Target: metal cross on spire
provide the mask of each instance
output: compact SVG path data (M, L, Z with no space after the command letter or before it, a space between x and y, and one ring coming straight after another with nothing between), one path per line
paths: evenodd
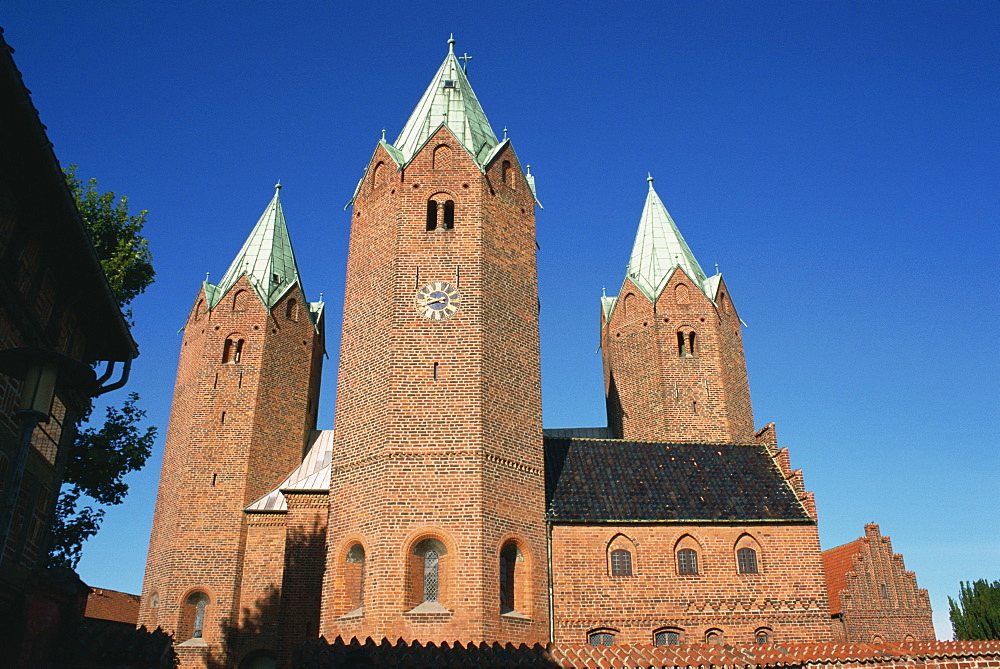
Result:
M472 56L468 55L466 51L462 56L457 57L457 59L462 61L463 72L467 74L468 60L472 59Z

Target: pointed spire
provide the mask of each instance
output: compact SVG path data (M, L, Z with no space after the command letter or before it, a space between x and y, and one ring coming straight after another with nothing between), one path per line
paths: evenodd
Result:
M209 298L209 308L213 308L244 274L263 303L270 309L300 279L279 196L282 187L279 181L275 186L275 194L222 279Z
M653 178L650 174L647 178L649 185L645 204L626 274L652 302L656 300L666 281L676 267L680 267L711 300L713 296L707 293L706 276L653 187Z
M491 151L499 143L475 95L464 71L454 53L454 36L448 40L449 50L447 56L426 90L394 144L400 153L404 163L409 161L440 125L444 123L481 166Z

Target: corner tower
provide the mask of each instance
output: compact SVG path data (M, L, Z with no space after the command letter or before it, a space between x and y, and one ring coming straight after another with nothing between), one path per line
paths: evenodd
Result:
M543 469L533 179L522 168L509 140L497 140L449 41L448 54L394 144L381 140L354 195L334 433L336 462L331 475L328 557L321 634L430 641L476 640L533 641L545 639L547 627Z
M315 427L323 342L322 303L306 302L277 191L221 281L216 286L205 280L185 325L143 588L139 622L152 629L158 626L173 634L184 666L199 663L203 653L220 648L220 623L237 619L246 531L243 508L278 484L301 461L307 436Z
M707 277L657 194L649 177L649 188L625 278L618 296L602 298L601 335L609 426L616 438L645 441L674 441L730 443L754 443L753 419L740 328L741 322L721 275Z

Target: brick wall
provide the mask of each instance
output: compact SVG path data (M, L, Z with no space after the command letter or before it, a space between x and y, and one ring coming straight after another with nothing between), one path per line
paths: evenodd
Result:
M881 536L879 526L869 523L865 528L865 536L848 544L825 551L823 557L833 616L834 634L838 640L857 643L919 641L932 641L936 639L928 591L917 587L915 573L906 571L902 555L893 553L890 538Z
M328 637L349 634L429 639L500 639L518 642L540 640L546 634L544 511L533 199L512 150L506 148L483 173L446 128L441 128L402 171L380 145L359 191L353 208L335 426L335 461L331 480L329 556L321 629ZM499 553L512 540L520 551L528 588L522 616L500 616ZM459 290L458 310L450 320L426 321L415 310L416 290L432 281L447 281ZM421 568L412 550L427 538L441 544L439 610L411 611L423 599ZM364 615L344 619L354 603L344 590L351 581L339 561L354 543L361 543L366 554ZM428 201L454 202L454 229L427 230ZM507 182L503 179L503 161L508 161Z
M768 628L775 643L830 640L827 599L819 555L818 535L815 525L673 525L632 524L595 526L554 525L552 532L555 643L586 643L588 631L604 628L614 632L617 644L652 644L655 631L667 628L680 632L681 643L701 643L710 630L718 630L725 644L752 643L759 629ZM622 546L632 553L632 576L612 576L609 551ZM740 574L735 550L745 545L755 548L758 558L758 573ZM698 555L698 575L679 574L676 550L691 547Z
M183 643L190 635L191 606L184 603L196 591L206 592L211 600L206 612L204 640L214 651L222 639L221 625L240 620L241 607L266 594L265 577L251 572L245 579L258 591L241 593L247 532L244 507L277 485L301 460L307 432L314 428L323 338L303 308L288 315L285 300L306 301L297 285L269 311L243 276L210 312L205 310L205 293L200 293L186 325L152 531L139 624L159 624ZM240 357L224 361L226 340L244 341ZM183 662L197 662L193 652L179 648ZM157 611L150 609L155 595ZM279 572L274 585L281 586Z
M682 270L676 270L654 304L628 279L624 282L609 323L602 312L602 344L609 425L619 438L650 441L753 443L753 419L738 316L724 282L720 280L714 305ZM679 333L685 338L682 350L678 341ZM695 337L693 352L690 338L693 333Z

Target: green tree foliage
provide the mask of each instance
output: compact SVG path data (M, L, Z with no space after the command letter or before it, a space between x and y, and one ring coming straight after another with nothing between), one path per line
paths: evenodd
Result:
M120 407L108 406L103 424L81 427L89 422L92 407L88 407L77 426L78 436L71 448L53 522L53 542L49 557L49 564L75 567L80 558L84 542L98 531L105 512L101 506L120 505L128 491L125 475L142 467L149 455L156 435L156 427L140 428L146 413L137 407L139 396L132 392ZM153 282L155 275L147 240L141 234L147 214L145 210L134 216L129 213L127 199L112 192L98 193L96 178L84 183L76 177L76 165L66 170L66 179L119 304L123 309ZM131 321L131 310L125 314Z
M92 178L84 184L76 175L77 165L71 165L66 171L67 182L72 192L82 219L89 232L96 251L116 297L123 308L153 283L155 275L147 239L141 235L148 211L143 210L136 216L129 213L127 196L118 197L115 192L100 193L97 189L97 180Z
M949 596L950 614L955 640L1000 640L1000 579L991 583L982 579L971 583L961 582L959 596L957 602Z

